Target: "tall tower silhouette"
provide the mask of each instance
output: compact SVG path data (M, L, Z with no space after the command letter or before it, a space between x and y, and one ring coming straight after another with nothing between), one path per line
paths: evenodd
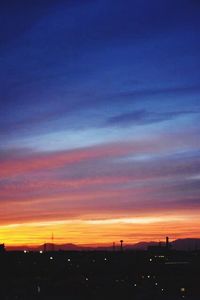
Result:
M169 249L169 237L167 235L166 240L166 249Z
M121 246L120 247L122 253L123 250L123 242L125 241L121 240L120 241Z

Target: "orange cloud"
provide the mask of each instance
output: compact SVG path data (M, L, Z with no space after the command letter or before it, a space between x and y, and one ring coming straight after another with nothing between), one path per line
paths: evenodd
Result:
M36 153L16 155L0 162L0 178L2 179L0 193L0 240L9 244L33 243L37 244L44 241L51 231L55 231L58 240L65 242L69 239L77 243L110 243L115 237L119 239L121 235L129 242L150 239L159 238L169 232L171 236L197 236L198 232L195 223L199 224L198 218L191 221L190 216L195 216L198 210L199 189L197 171L199 160L191 158L171 160L167 157L152 159L150 154L155 152L159 154L161 149L166 149L167 141L164 145L150 141L143 143L116 143L81 149L51 153ZM136 158L143 153L148 153L150 158L142 160ZM184 215L184 220L176 219L179 215ZM13 230L15 222L19 224ZM49 222L46 226L41 222ZM137 216L137 222L133 221ZM65 223L59 223L61 219ZM34 226L29 224L34 222Z
M199 228L200 222L197 216L194 219L194 216L179 215L177 216L160 217L158 216L151 217L147 216L136 218L93 220L69 220L34 222L33 223L11 224L5 226L1 226L0 231L0 240L4 241L7 245L38 245L47 242L51 242L51 232L54 232L54 242L58 244L66 243L87 244L93 245L96 244L104 244L111 245L113 241L119 241L122 237L126 243L135 243L144 240L146 241L163 239L167 233L173 239L181 237L198 237L199 233Z

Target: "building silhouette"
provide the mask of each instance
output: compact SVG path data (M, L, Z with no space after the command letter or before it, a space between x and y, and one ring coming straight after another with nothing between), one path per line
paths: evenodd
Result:
M4 253L5 251L5 244L0 244L0 253Z
M158 253L163 253L170 250L171 249L171 245L169 241L169 237L167 235L165 243L163 246L161 242L160 241L158 245L154 245L148 246L148 251Z

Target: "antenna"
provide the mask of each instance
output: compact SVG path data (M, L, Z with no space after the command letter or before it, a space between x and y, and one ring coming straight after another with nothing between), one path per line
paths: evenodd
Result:
M52 231L51 242L52 240L52 251L54 251L54 235Z

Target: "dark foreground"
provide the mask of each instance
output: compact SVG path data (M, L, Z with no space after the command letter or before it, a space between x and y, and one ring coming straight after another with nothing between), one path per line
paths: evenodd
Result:
M12 252L8 252L0 254L0 300L30 300L34 299L79 300L133 299L138 300L156 300L163 299L176 300L181 299L196 300L200 300L200 252L171 252L163 254L155 254L144 251L132 252L63 252L58 252L34 253Z

